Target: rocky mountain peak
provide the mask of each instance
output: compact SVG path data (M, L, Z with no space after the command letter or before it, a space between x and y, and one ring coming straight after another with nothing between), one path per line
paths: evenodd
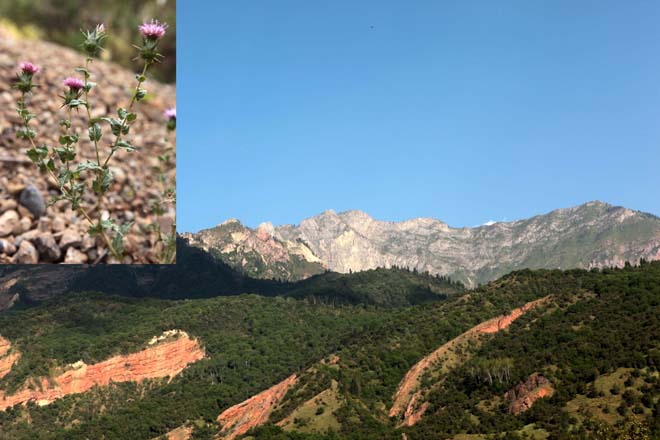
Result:
M398 266L452 277L470 286L489 281L515 269L530 268L555 268L621 266L627 261L635 262L642 258L649 260L660 259L660 218L621 207L616 207L600 201L592 201L575 207L559 209L526 219L509 222L498 222L473 228L453 228L439 220L431 218L416 218L400 222L380 221L362 211L352 210L339 213L329 210L301 221L299 225L274 226L270 223L263 223L255 230L243 226L215 232L216 238L203 240L205 249L216 249L225 262L240 269L251 268L249 273L254 276L276 276L295 279L294 273L307 276L327 270L340 272L359 271L382 267ZM237 220L231 219L223 224L240 225Z

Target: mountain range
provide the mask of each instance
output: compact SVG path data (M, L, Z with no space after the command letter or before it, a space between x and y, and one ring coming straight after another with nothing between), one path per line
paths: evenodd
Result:
M648 440L660 437L660 261L651 261L658 218L626 209L593 203L504 226L509 230L523 226L566 247L568 233L589 237L573 246L608 249L606 244L618 239L615 255L633 262L611 260L616 267L559 269L520 269L471 289L453 277L401 264L338 273L321 265L316 274L298 271L299 280L253 278L216 250L192 246L190 235L177 238L177 265L0 266L0 438L54 440L102 439L171 440L487 440L495 439ZM223 224L247 239L259 234L255 246L275 243L304 256L303 242L275 237L278 229L252 231L234 221ZM395 231L403 224L384 224L354 213L322 215L331 225L338 218L357 227L356 219ZM544 262L558 260L557 246L545 248ZM260 267L287 270L287 264Z
M660 218L651 214L594 201L575 207L555 210L546 214L511 222L498 222L471 228L454 228L434 218L418 218L400 222L379 221L360 211L335 212L331 210L304 220L298 225L275 226L266 222L252 229L231 218L215 227L197 232L180 234L191 245L204 250L250 277L296 281L327 270L342 273L385 267L400 267L447 276L470 287L493 280L511 271L526 268L565 268L622 267L625 261L636 262L641 258L652 260L660 258Z

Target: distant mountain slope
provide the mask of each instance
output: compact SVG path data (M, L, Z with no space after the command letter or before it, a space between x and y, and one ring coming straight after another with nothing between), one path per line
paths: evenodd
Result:
M306 245L294 240L286 240L276 233L272 225L267 224L261 225L255 230L243 226L238 220L230 219L213 228L202 230L195 234L185 233L181 234L190 244L208 252L246 275L260 278L290 280L300 280L325 271L326 267L313 253Z
M360 211L337 213L331 210L304 220L298 225L274 227L270 224L262 224L255 230L247 228L234 219L195 234L183 234L193 246L203 248L235 268L253 277L295 279L304 278L327 269L341 273L393 266L413 268L421 272L445 275L471 286L492 280L511 271L526 268L581 268L621 266L627 261L636 262L643 258L649 260L660 259L660 217L595 201L571 208L559 209L546 214L512 222L502 222L471 228L453 228L436 219L420 218L397 223L379 221Z
M237 271L201 249L188 245L185 239L179 238L177 242L177 265L136 265L60 266L42 265L22 266L16 265L0 266L0 311L16 306L32 306L69 292L92 291L131 297L149 297L163 299L190 299L237 295L243 293L254 293L266 296L287 296L327 304L368 304L389 307L398 307L443 300L449 295L460 293L464 290L463 286L446 278L397 268L381 269L350 274L341 274L326 272L298 282L287 282L251 278Z
M349 274L342 274L330 272L314 276L308 279L292 284L290 288L286 290L286 296L331 304L369 304L388 307L404 306L431 302L445 299L450 295L461 293L464 289L463 285L443 277L426 274L421 274L403 269L388 269L381 268Z

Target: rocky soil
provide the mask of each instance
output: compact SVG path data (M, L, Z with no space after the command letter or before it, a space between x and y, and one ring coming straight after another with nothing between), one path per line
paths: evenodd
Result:
M166 108L175 106L175 86L160 84L150 80L145 85L149 97L135 107L139 115L128 138L140 151L131 153L119 151L109 164L115 180L105 198L103 218L111 217L119 223L135 222L125 239L125 258L120 262L108 256L102 240L87 235L89 224L72 210L68 202L60 201L48 207L49 201L59 193L54 184L29 161L25 153L29 147L25 141L16 139L16 130L22 123L15 110L18 92L10 88L19 64L27 59L42 67L34 79L39 86L28 101L29 109L38 116L30 123L37 131L36 143L56 146L61 130L57 122L67 117L58 95L64 93L63 78L76 75L74 68L84 65L84 57L75 51L45 42L14 39L6 30L0 28L0 263L158 263L157 234L148 226L157 222L163 231L169 231L175 219L175 207L171 203L162 217L158 218L152 212L152 205L166 188L154 169L159 163L158 157L176 144L173 133L168 139L162 112ZM134 74L116 65L96 60L91 66L92 81L99 84L90 94L93 117L109 115L114 117L117 107L127 107L135 83ZM94 158L93 145L89 142L82 113L72 116L74 127L80 135L76 161ZM166 176L171 188L175 181L175 157L172 149L172 164ZM90 191L85 195L86 209L92 211L96 196ZM100 142L107 151L111 137L108 130Z

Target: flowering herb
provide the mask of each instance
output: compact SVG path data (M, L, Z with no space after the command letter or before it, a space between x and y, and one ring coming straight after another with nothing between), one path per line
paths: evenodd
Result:
M164 117L167 122L167 128L170 132L176 129L176 108L169 108L164 111L163 115Z
M114 220L102 218L103 198L115 179L108 165L117 150L132 152L138 148L127 140L131 126L138 116L133 110L135 103L145 98L147 91L141 87L146 80L149 67L162 58L158 51L158 43L165 34L167 25L151 19L138 27L143 37L142 46L135 46L144 64L141 74L136 75L137 84L127 107L117 108L116 117L109 116L93 118L89 98L90 91L97 85L91 80L90 64L104 50L102 45L107 35L104 24L97 25L93 30L83 31L84 40L81 47L86 56L85 66L74 69L81 77L72 76L62 80L66 90L61 97L69 117L59 122L63 132L59 137L59 146L50 147L44 144L39 145L35 142L36 130L30 127L30 121L36 116L27 109L26 98L37 85L33 83L33 78L41 69L27 60L20 64L14 87L22 93L17 105L17 111L23 122L23 127L17 131L17 137L28 141L31 147L27 153L29 158L56 183L60 193L53 201L68 200L74 209L90 223L89 234L101 236L110 254L120 260L123 256L123 237L133 224L116 224ZM87 137L94 147L96 161L73 162L77 156L76 147L81 138L72 127L71 110L82 108L87 116ZM96 205L91 212L81 205L86 186L83 176L90 172L95 177L90 189L96 194ZM99 142L104 134L103 124L107 124L111 137L108 151L102 151ZM174 109L168 109L168 128L175 129L176 114Z
M173 222L170 227L170 231L161 231L160 220L165 211L165 206L176 202L176 193L172 182L168 182L168 176L166 170L170 168L171 154L173 150L169 139L171 134L176 128L176 108L168 108L163 113L167 129L165 141L167 146L164 155L158 155L159 165L154 168L159 180L166 188L163 193L151 201L151 210L158 220L150 225L157 235L158 239L163 245L158 251L158 259L161 264L169 264L175 262L176 250L176 224Z

